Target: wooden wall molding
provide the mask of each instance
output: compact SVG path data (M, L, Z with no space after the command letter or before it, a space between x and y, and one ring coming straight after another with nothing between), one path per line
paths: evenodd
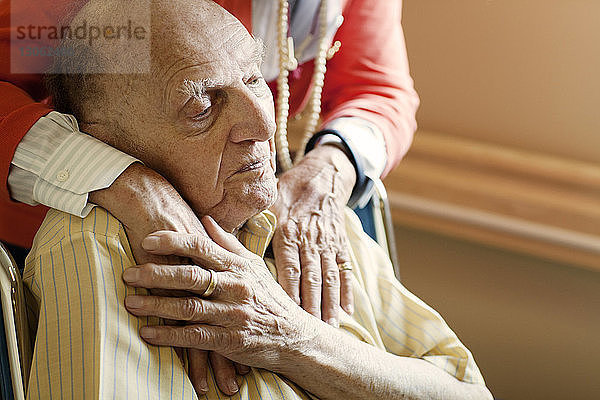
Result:
M419 131L409 153L402 162L384 181L390 201L394 223L452 236L600 271L600 165L536 153L434 132Z

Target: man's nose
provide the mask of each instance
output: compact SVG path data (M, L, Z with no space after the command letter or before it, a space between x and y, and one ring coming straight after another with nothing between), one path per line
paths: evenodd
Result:
M274 118L273 104L272 100L258 97L249 90L238 90L231 100L230 109L230 116L232 123L230 134L230 140L236 143L248 140L257 141L268 141L274 134L276 128Z

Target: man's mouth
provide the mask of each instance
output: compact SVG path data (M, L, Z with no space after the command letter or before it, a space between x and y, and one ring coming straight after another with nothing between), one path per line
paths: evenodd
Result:
M235 174L247 172L255 170L262 169L266 164L269 160L269 157L261 157L263 158L256 159L244 164L241 168L236 171Z

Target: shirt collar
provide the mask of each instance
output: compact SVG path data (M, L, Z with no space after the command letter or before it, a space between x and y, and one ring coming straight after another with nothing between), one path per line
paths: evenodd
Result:
M237 235L238 239L246 248L259 256L263 258L266 250L273 236L276 226L277 221L275 216L271 211L266 210L250 218L240 229Z

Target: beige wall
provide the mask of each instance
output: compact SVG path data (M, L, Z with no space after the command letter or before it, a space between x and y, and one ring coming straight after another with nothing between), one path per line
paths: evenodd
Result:
M417 295L440 312L466 345L471 349L491 391L497 399L511 400L600 399L600 347L599 343L600 323L600 274L585 270L504 251L408 228L397 228L396 233L402 283Z
M600 164L600 0L404 0L404 25L413 76L422 101L418 119L422 129L482 140ZM443 314L473 352L495 397L501 399L600 399L600 273L409 228L397 227L397 239L404 284Z
M466 136L600 163L600 0L404 0L404 26L412 72L423 103L417 118L423 129Z

